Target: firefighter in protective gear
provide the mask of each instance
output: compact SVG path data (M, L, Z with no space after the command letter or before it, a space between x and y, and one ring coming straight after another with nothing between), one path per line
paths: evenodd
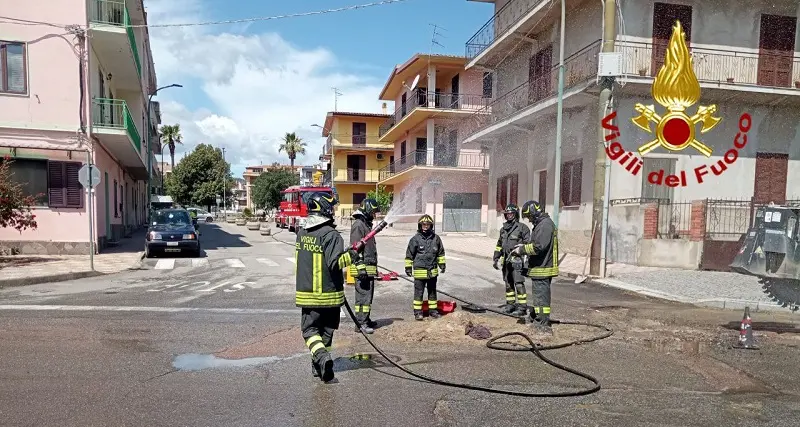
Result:
M512 313L518 316L525 316L527 312L527 296L525 287L524 266L524 258L520 255L511 255L511 252L517 245L527 243L530 237L530 229L520 221L520 210L515 204L509 204L504 211L505 222L500 232L493 258L495 269L502 269L503 278L506 286L505 305L501 307L506 313Z
M407 248L405 260L405 274L414 278L414 288L413 311L416 320L423 320L423 295L426 288L427 288L429 314L431 318L439 318L438 305L436 290L438 275L446 271L445 249L439 236L435 234L433 218L426 214L421 217L418 222L418 233L411 238Z
M312 355L312 374L326 382L334 380L333 361L330 353L334 331L340 326L340 309L345 299L343 271L358 257L358 252L351 249L345 250L343 239L333 223L334 207L337 203L336 198L328 193L318 192L312 194L307 201L308 215L306 224L297 230L296 249L296 306L301 307L301 327L304 340Z
M552 278L558 276L559 272L558 261L558 243L557 230L553 221L545 211L543 206L536 201L528 201L523 206L521 214L533 224L530 241L523 245L518 245L511 253L528 255L528 271L527 276L531 278L532 282L533 300L531 305L532 311L529 318L538 329L545 332L552 332L550 320L551 308L551 286Z
M375 279L377 272L378 257L375 239L371 239L365 244L363 252L349 267L350 274L355 277L355 300L354 311L358 321L362 326L365 333L373 333L377 324L370 319L371 305L373 300ZM359 207L353 214L354 221L351 228L350 239L351 244L360 241L372 230L375 213L380 211L376 200L369 198L362 201ZM354 329L359 330L358 323Z

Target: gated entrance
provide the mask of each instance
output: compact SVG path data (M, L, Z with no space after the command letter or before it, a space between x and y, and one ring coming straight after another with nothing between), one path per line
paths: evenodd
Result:
M449 193L445 192L443 203L443 216L442 225L443 231L452 232L481 232L481 217L482 197L482 193Z
M729 266L743 243L745 235L752 221L753 200L731 200L707 199L705 206L705 232L700 266L700 270L729 271Z

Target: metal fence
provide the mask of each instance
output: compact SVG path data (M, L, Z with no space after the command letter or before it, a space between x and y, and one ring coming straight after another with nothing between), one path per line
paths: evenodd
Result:
M677 202L666 200L661 200L657 203L658 207L657 238L662 239L688 239L691 234L691 224L692 202Z

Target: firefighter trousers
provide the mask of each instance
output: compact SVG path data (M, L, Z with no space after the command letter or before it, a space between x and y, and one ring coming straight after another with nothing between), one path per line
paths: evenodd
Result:
M533 297L531 302L532 314L539 319L549 319L551 311L551 284L552 278L532 278L532 287Z
M414 292L413 309L415 314L422 313L423 303L423 296L426 289L427 290L429 313L436 311L438 313L438 305L436 288L437 282L437 277L433 277L428 279L414 279Z
M314 361L318 361L321 355L325 353L329 353L331 349L334 331L339 328L340 322L340 307L326 308L304 308L301 309L301 327L302 335Z
M356 318L360 322L370 320L371 307L374 295L375 277L370 277L356 276L355 283L355 301L354 310Z
M505 298L506 304L511 305L515 304L522 306L527 306L527 297L524 276L521 268L516 268L510 263L505 263L502 268L503 279L504 279L506 290Z

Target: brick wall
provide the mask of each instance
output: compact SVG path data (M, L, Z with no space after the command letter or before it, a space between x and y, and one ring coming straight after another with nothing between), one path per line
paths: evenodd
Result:
M690 239L692 241L701 241L705 238L706 224L706 200L696 200L692 202L691 210Z
M658 232L658 219L659 209L658 204L655 203L645 204L644 211L643 239L656 239Z

